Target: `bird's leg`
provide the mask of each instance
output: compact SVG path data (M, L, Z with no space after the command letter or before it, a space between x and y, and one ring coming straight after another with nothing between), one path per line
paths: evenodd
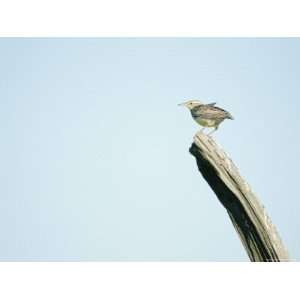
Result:
M214 129L207 134L209 136L217 129Z
M215 127L212 131L208 133L209 136L218 129L218 125L217 127Z
M205 127L202 127L198 132L202 134L203 132L204 134L204 131Z

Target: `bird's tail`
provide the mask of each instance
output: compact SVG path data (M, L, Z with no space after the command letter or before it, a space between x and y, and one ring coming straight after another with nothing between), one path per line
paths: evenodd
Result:
M228 120L229 119L234 120L233 116L229 113L227 115Z

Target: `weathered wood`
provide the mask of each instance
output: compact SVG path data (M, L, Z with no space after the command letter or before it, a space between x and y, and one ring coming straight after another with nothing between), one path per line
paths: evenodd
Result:
M226 154L214 141L211 137L199 132L194 136L194 142L190 148L190 152L196 159L199 170L222 204L226 209L233 224L244 246L251 261L288 261L289 257L275 227L272 223L265 210L256 197L249 186L239 173L238 169Z

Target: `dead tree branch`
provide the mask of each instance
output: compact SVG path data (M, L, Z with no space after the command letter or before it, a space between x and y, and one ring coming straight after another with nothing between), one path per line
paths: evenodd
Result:
M241 176L235 165L222 149L217 145L211 137L199 132L194 138L194 142L190 148L190 152L196 159L199 170L218 198L227 211L232 222L244 246L251 261L289 261L288 254L281 240L275 227L271 222L264 208L260 203L245 180Z

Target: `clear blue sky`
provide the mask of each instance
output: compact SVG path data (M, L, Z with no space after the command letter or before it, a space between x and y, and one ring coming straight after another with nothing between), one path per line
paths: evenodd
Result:
M187 152L198 127L186 110L176 105L190 98L213 102L231 112L236 120L224 122L214 136L235 162L268 211L293 259L300 259L299 216L300 206L298 186L300 165L299 122L300 98L300 39L199 39L179 38L85 39L2 39L0 41L0 130L2 138L0 152L1 173L0 192L0 260L165 260L238 261L249 260L224 209L197 170L195 159Z

